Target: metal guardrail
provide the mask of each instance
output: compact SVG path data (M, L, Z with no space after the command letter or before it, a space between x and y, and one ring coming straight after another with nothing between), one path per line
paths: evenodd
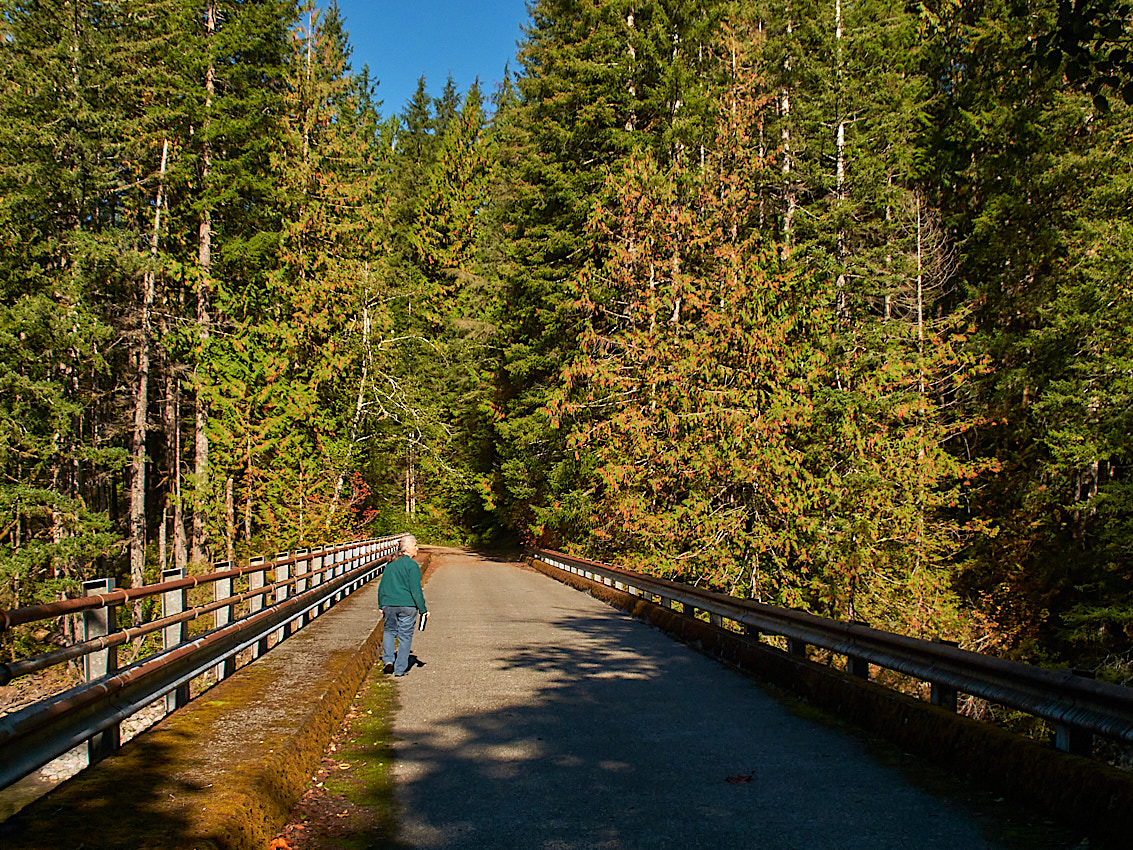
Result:
M860 623L836 621L795 610L785 609L698 588L550 550L532 550L534 559L673 609L680 604L683 615L695 617L697 609L708 613L710 622L721 627L726 619L741 625L749 636L776 635L787 638L788 653L804 657L810 644L847 657L847 672L867 679L871 663L930 683L932 703L956 711L956 695L965 693L1042 718L1055 724L1057 748L1080 755L1090 755L1093 734L1133 744L1133 688L1097 681L1080 671L1055 671L972 652L944 642L923 640L877 630Z
M0 683L82 656L85 660L87 682L0 718L0 788L6 787L86 740L91 764L119 747L119 722L164 696L168 712L189 701L189 682L212 668L218 681L235 673L237 654L250 649L251 661L378 575L396 554L401 536L280 554L270 563L264 557L252 558L246 567L217 569L205 575L185 577L177 570L166 571L160 584L116 590L111 579L84 583L88 596L0 612L0 630L17 625L82 612L85 640L76 645L0 666ZM123 603L156 596L162 599L164 617L123 631L116 628L116 608ZM160 629L165 649L118 671L117 646ZM214 601L191 608L186 606L189 589L213 584ZM212 612L214 628L190 641L188 622ZM233 594L233 581L248 575L248 591Z

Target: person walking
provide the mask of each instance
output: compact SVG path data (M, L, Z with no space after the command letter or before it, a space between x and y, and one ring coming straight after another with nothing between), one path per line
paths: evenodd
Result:
M422 589L420 566L414 559L418 552L417 540L411 535L406 535L400 540L400 556L385 567L379 584L378 601L383 613L384 626L383 637L383 658L384 672L393 674L398 677L405 675L408 667L410 651L417 614L427 615L427 608Z

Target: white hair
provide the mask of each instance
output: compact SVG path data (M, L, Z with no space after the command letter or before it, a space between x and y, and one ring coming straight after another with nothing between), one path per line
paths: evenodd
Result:
M404 553L417 544L417 540L413 535L407 534L402 537L400 541L400 552Z

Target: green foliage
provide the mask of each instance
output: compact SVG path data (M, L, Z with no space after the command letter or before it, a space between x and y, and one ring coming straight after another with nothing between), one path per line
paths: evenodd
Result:
M543 411L556 395L557 372L577 355L581 328L571 283L587 264L600 268L606 246L592 242L586 226L608 173L617 171L634 151L650 151L662 162L681 161L711 136L710 101L703 76L715 61L705 38L721 4L652 2L628 8L619 3L571 4L548 0L531 7L532 24L519 56L522 70L516 81L516 97L498 117L500 173L507 177L508 191L498 194L496 218L507 243L495 266L506 287L499 315L501 354L496 372L493 502L501 522L525 539L538 532L555 541L550 525L535 519L564 494L586 483L569 480L575 466L560 434Z
M1122 670L1133 653L1133 509L1129 449L1133 394L1129 110L1123 3L987 2L906 6L882 0L835 4L538 0L512 74L489 100L448 80L435 98L423 80L400 116L380 117L368 73L354 73L340 12L285 0L154 0L146 4L3 0L0 69L0 605L54 597L94 571L123 577L132 468L145 467L144 519L149 571L185 560L189 526L214 549L290 548L353 532L415 530L427 541L518 540L556 544L712 587L920 635L947 635L973 647Z
M997 4L940 25L957 34L956 41L942 42L948 64L957 70L935 120L941 210L961 250L958 274L965 282L976 331L970 345L991 364L972 403L988 420L970 444L998 458L999 472L984 477L971 505L976 514L997 525L999 534L979 541L959 581L960 589L990 613L1000 635L1027 653L1073 658L1083 666L1126 653L1130 635L1122 613L1128 606L1124 583L1129 522L1125 480L1128 334L1115 329L1129 321L1119 265L1129 261L1120 235L1127 232L1128 148L1129 109L1098 110L1092 96L1098 92L1077 75L1025 61L1037 36L1063 26L1063 8L1044 2L1025 17Z
M752 232L738 238L736 225L747 217L753 199L739 183L711 168L684 175L679 169L662 172L646 159L611 181L612 197L597 209L594 224L596 239L615 243L600 275L588 275L581 302L589 321L583 340L583 354L566 373L567 397L550 409L571 423L570 447L589 458L592 537L599 552L618 554L666 574L779 601L790 592L779 583L772 590L758 565L758 555L796 559L806 525L785 523L785 517L807 513L806 476L794 462L796 427L802 420L808 362L813 355L805 330L815 293L809 282L786 272Z

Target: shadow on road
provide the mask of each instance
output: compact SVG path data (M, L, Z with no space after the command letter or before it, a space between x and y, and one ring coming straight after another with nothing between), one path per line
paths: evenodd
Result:
M1070 847L1078 842L937 776L934 792L882 761L864 737L802 717L745 678L674 643L657 632L620 615L586 615L559 606L550 622L536 610L493 613L490 625L511 648L491 655L465 671L448 671L434 686L467 691L473 698L453 701L454 711L402 730L397 752L404 842L415 847L608 848L883 848ZM527 642L518 637L530 624L549 631L549 639ZM422 688L408 698L430 699Z

